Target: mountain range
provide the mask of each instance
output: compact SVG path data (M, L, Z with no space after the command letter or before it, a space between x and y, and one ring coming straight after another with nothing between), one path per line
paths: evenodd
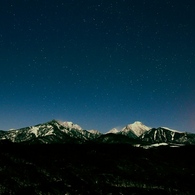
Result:
M92 194L96 195L103 194L167 194L188 195L195 194L195 159L192 157L195 150L195 134L186 133L164 127L155 128L149 127L138 121L127 125L119 130L114 128L106 133L101 133L96 130L85 130L78 125L71 122L64 122L53 120L48 122L15 130L4 131L0 131L0 194L11 194L15 195L20 194L82 194L87 195Z
M120 130L114 128L107 132L103 134L96 130L84 130L78 125L71 122L62 122L57 120L53 120L48 122L15 130L3 131L2 129L0 132L0 139L1 143L5 143L6 141L12 143L42 144L67 143L75 143L79 144L96 143L94 144L107 143L130 144L134 146L147 148L164 145L168 145L174 147L184 145L195 145L195 134L191 133L182 132L164 127L155 128L149 127L138 121L135 121L134 123L126 125L125 127Z

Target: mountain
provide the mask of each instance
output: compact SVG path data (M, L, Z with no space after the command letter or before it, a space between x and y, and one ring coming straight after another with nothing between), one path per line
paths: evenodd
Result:
M102 134L97 130L87 130L90 134L90 140L93 140L101 136Z
M121 131L122 134L127 135L131 132L133 133L138 137L144 133L145 132L151 129L151 127L145 126L142 122L138 121L136 121L132 124L130 124L123 128Z
M153 144L156 143L160 143L177 144L194 144L195 142L195 134L181 132L176 130L174 130L164 127L160 127L158 128L153 128L146 132L141 135L140 139L144 142Z
M53 120L46 123L40 124L33 126L27 127L20 129L16 130L4 131L0 131L0 140L9 140L13 142L19 143L23 142L36 143L83 143L87 141L95 138L99 136L97 133L92 133L88 131L84 130L78 125L71 122L62 122L55 120Z
M114 128L109 131L105 133L107 134L111 133L115 134L119 133L119 130L115 128Z
M126 125L120 132L118 129L114 128L107 132L107 133L111 133L125 135L131 138L135 138L135 139L141 135L145 132L149 130L150 129L151 129L150 127L146 126L142 123L138 121L136 121L132 124L130 124Z
M64 122L53 120L48 122L20 129L7 131L0 131L0 194L95 194L179 194L195 194L194 184L195 178L195 160L192 155L195 151L195 146L188 144L195 144L195 134L184 133L164 127L145 129L141 135L137 136L135 133L142 129L134 127L143 127L143 124L136 122L131 125L126 126L125 134L122 134L123 130L119 131L115 129L109 133L103 134L96 130L84 130L78 125L71 122ZM150 149L148 148L158 147L158 149ZM186 146L176 147L182 144ZM12 142L22 143L16 144ZM134 135L133 137L128 135Z
M63 143L75 143L79 144L94 143L106 143L129 144L133 145L147 148L165 145L177 146L182 145L191 144L195 144L195 134L183 132L167 128L168 127L151 128L138 121L127 125L120 131L115 128L112 129L106 133L102 134L96 130L84 130L78 125L71 122L64 122L53 120L48 122L36 125L15 130L4 131L0 130L0 141L3 143L17 143L40 144Z

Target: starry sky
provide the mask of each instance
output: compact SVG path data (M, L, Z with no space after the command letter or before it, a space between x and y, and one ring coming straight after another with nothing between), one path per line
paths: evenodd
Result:
M8 0L0 2L0 129L7 130L11 128L19 128L37 124L55 119L77 123L84 129L96 129L104 133L114 127L120 128L135 121L140 121L148 126L155 127L166 126L173 129L195 133L195 4L194 0L83 0Z

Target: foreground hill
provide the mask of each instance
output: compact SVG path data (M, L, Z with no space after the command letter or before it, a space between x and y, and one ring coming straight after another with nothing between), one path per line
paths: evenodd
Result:
M103 194L175 194L179 195L182 194L195 194L195 159L192 157L195 151L195 146L185 146L178 148L160 147L147 150L140 148L135 148L128 144L121 145L121 144L68 144L37 144L31 145L15 144L8 141L2 141L0 145L0 194L31 194L36 195L57 194L92 194L96 195Z

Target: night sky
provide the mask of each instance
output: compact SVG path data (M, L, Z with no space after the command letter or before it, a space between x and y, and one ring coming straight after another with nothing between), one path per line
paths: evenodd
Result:
M0 2L0 129L5 130L12 128L19 128L34 125L56 119L63 121L71 121L78 124L84 129L96 129L104 133L114 127L120 128L135 121L140 121L148 126L155 127L164 126L182 131L195 132L195 0L189 0L77 0L8 0Z

